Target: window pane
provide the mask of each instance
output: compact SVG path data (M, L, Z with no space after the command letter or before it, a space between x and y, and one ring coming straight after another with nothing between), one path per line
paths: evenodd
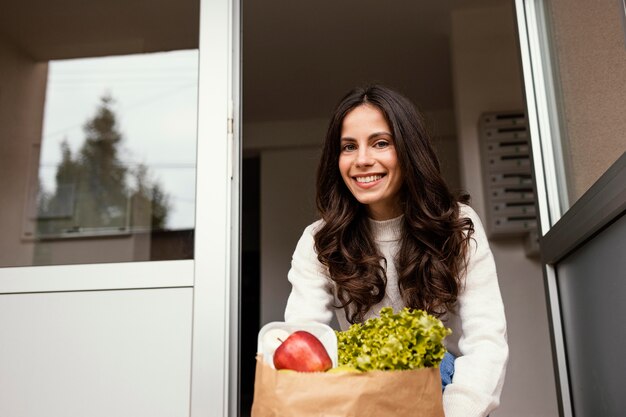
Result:
M545 10L549 27L552 62L559 97L558 104L561 122L561 144L565 175L560 188L562 193L567 193L565 209L574 204L589 188L626 150L626 141L623 133L626 129L626 119L623 112L626 107L626 43L623 1L587 2L584 7L573 7L568 0L552 0L547 2Z
M56 5L32 1L12 4L0 19L0 152L0 224L4 232L0 239L0 266L17 266L181 259L193 258L198 60L198 6L196 1L164 1L156 8L144 2L98 2L61 12ZM55 19L41 26L38 19L53 10ZM19 21L32 24L17 25Z

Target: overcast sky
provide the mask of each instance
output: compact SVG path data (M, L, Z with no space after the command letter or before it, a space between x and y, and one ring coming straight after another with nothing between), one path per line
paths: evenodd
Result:
M55 186L54 175L61 158L60 142L67 140L73 152L77 152L84 140L83 124L94 116L102 96L108 92L114 99L113 109L118 118L118 128L123 136L121 159L128 164L145 163L149 168L153 179L159 181L170 198L172 206L167 227L173 229L194 228L197 103L197 79L198 57L197 50L125 56L56 61L50 62L45 108L43 136L41 151L40 176L46 190L53 191Z

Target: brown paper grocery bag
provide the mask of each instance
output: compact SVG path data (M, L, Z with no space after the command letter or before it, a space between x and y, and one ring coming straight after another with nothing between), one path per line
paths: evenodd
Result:
M440 374L438 368L429 368L406 371L386 371L323 373L306 373L277 371L264 362L261 356L257 356L255 384L252 417L444 417L442 399Z

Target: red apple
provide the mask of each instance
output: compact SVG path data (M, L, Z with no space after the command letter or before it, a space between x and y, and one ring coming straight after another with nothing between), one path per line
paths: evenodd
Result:
M296 331L289 336L276 350L273 357L274 365L276 369L289 369L301 372L324 372L332 367L332 362L324 346L317 337L310 333L305 331Z

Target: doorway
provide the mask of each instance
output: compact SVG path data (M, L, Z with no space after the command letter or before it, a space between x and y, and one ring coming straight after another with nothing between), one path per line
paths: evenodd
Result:
M441 163L444 177L453 191L467 190L472 197L472 205L483 219L485 211L478 127L479 116L484 112L520 110L525 108L512 2L499 0L404 2L391 6L374 0L338 2L325 1L308 4L281 1L251 2L243 4L242 92L242 146L244 154L253 153L258 160L243 159L244 180L258 162L259 195L258 200L259 260L257 293L242 294L245 300L258 299L258 329L265 323L284 320L283 314L290 287L287 278L292 253L304 228L315 220L315 176L321 147L331 112L342 96L355 86L379 83L395 89L409 98L425 116ZM491 243L496 259L515 357L510 366L499 416L530 414L547 417L556 414L548 325L539 260L526 258L521 238L504 238ZM248 416L254 383L253 372L245 372L246 363L252 363L250 342L256 344L256 333L245 335L242 327L241 415ZM534 375L541 375L541 384L528 375L528 364L532 362ZM243 218L242 246L246 246L246 224L253 223ZM537 399L531 405L526 402L528 396ZM244 205L247 197L245 184L242 198ZM527 340L537 341L531 347Z

